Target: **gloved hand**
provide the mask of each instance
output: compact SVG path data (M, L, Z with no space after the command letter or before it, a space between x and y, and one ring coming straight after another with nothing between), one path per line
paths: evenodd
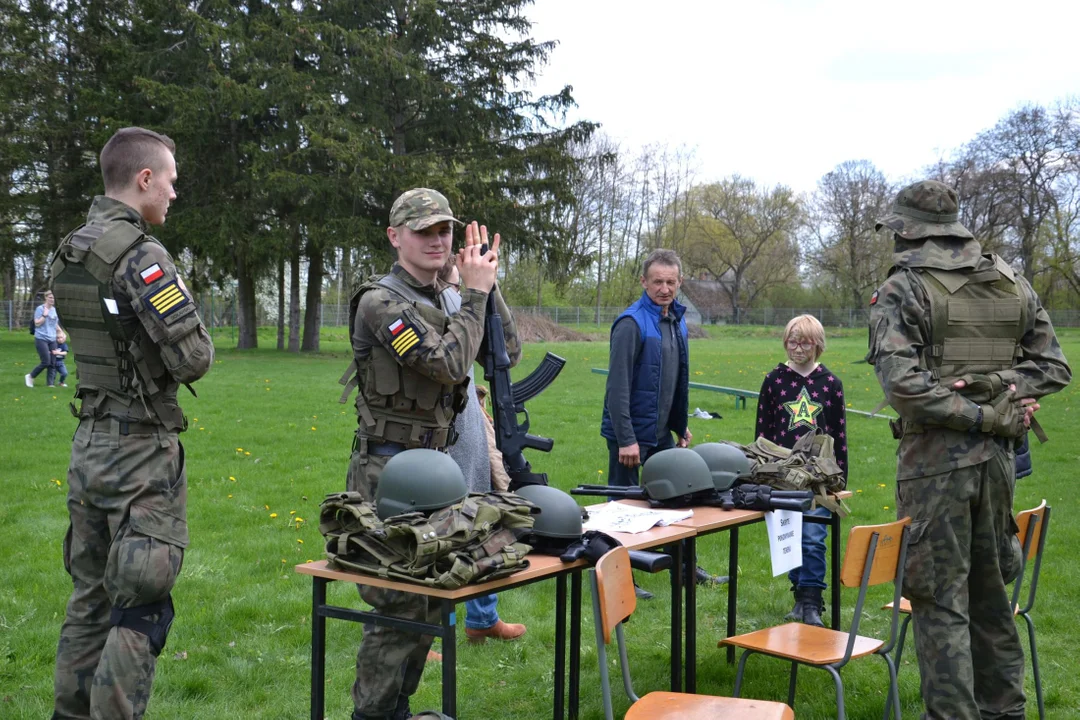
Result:
M962 395L973 402L980 404L989 403L1007 389L999 375L993 373L989 374L965 374L952 383L952 387Z
M1027 429L1024 423L1025 411L1014 390L1009 389L1001 393L987 404L980 405L982 412L982 420L981 431L1008 438L1018 438L1024 435Z

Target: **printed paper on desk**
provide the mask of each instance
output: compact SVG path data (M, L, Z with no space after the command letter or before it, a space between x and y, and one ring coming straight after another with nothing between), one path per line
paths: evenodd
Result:
M774 577L798 567L802 566L802 512L787 510L776 510L764 513L769 541L773 573Z
M616 502L588 506L589 519L584 525L584 530L594 530L609 533L615 532L630 533L638 533L645 532L657 525L664 526L692 517L692 510L665 510L636 507Z

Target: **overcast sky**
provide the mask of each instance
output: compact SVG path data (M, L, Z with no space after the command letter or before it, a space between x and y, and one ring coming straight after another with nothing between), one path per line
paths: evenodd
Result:
M875 0L651 0L538 0L525 14L534 21L533 39L559 42L534 91L548 93L570 84L579 107L570 119L591 119L631 151L656 141L696 148L700 180L715 180L735 172L769 183L785 183L800 191L811 190L821 176L846 159L869 159L893 180L907 179L1025 102L1048 103L1080 93L1080 60L1076 38L1080 31L1080 3L1076 0L1028 0L1024 2L957 0L882 2Z

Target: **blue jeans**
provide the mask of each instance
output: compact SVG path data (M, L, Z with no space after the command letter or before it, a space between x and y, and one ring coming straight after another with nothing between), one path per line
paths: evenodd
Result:
M617 440L607 439L607 444L609 451L609 462L608 485L617 486L637 486L639 482L639 467L629 468L619 462L619 446ZM648 458L657 452L675 447L675 442L671 432L665 432L658 440L657 445L650 447L644 447L639 444L640 454L640 462L642 466Z
M52 386L55 384L56 369L54 363L54 357L52 354L52 350L56 349L57 345L56 341L51 341L35 337L35 346L41 362L29 373L31 378L36 378L43 370L47 370L47 385Z
M829 526L825 524L809 523L804 521L803 526L802 549L802 566L789 572L789 579L794 586L826 588L826 550L825 539L827 535ZM809 515L825 518L831 518L831 511L823 507L819 507L804 513L804 517Z
M498 622L499 618L497 611L497 594L486 595L466 602L466 628L481 630L491 628Z

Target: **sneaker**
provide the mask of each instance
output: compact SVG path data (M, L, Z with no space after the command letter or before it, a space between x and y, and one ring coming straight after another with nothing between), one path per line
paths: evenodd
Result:
M441 654L433 650L429 650L427 654L426 661L429 662L442 662L443 658Z
M515 640L525 634L526 630L526 626L522 624L505 623L500 618L493 627L481 629L466 628L466 635L470 643L483 643L489 638L500 640L509 641Z
M67 388L68 386L66 382L61 382L60 385L62 387Z
M725 584L729 582L729 576L725 575L714 576L704 569L700 567L697 567L694 575L694 579L697 585L704 586Z
M24 376L25 383L28 388L34 388L34 380L29 373Z
M55 385L47 385L47 388L54 388L57 386Z
M634 587L635 595L637 599L645 601L651 600L655 597L652 593L639 586L635 583Z

